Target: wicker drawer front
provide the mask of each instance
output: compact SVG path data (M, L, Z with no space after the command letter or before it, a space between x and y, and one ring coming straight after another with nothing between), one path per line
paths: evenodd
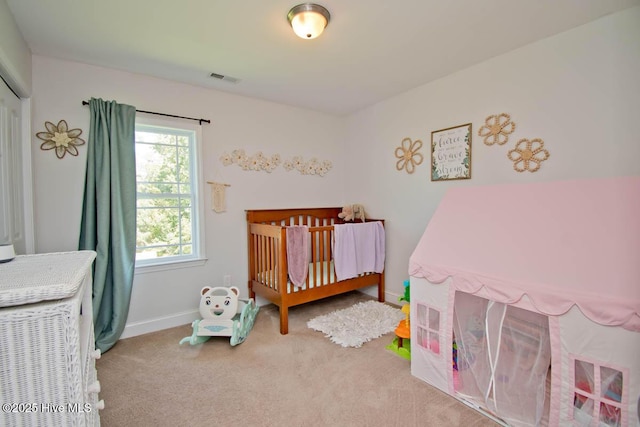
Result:
M29 305L22 307L0 309L0 335L2 342L0 349L0 399L2 403L12 405L10 412L1 411L0 416L0 425L26 425L69 426L84 425L83 416L68 409L68 404L84 401L81 385L80 358L78 332L74 326L79 316L79 305L77 300L72 299L63 303L49 303Z

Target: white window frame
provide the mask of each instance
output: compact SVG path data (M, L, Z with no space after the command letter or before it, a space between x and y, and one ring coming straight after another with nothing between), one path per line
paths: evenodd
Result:
M416 302L416 311L417 327L416 331L418 335L414 341L421 347L426 349L433 354L437 356L442 356L442 349L440 345L442 334L442 314L441 310L429 304L421 302ZM430 315L432 311L437 313L438 317L438 323L437 328L432 323ZM436 341L438 345L438 352L436 352L432 345L431 341L435 339L433 337L437 337ZM418 339L425 336L427 337L426 341L423 341ZM423 312L425 316L420 316L421 312Z
M600 420L601 405L607 405L618 410L621 416L621 421L620 425L624 426L628 425L628 405L629 373L627 368L580 355L569 353L570 366L570 377L572 382L570 390L573 390L574 396L580 396L593 402L593 412L590 414L584 413L591 418L593 426L593 420L598 425L609 425ZM620 401L608 397L602 390L602 379L601 368L607 368L620 373L622 377L623 389L620 397ZM576 383L576 371L575 366L578 361L591 365L593 370L593 390L590 392L579 388ZM574 405L570 405L570 411L569 415L571 420L576 421Z
M181 120L162 119L143 117L136 117L136 132L140 126L164 128L195 132L195 143L193 148L191 170L193 175L192 190L194 196L192 200L192 225L194 229L192 233L192 245L193 253L189 255L175 256L141 260L136 259L135 268L136 273L144 273L202 265L206 262L205 246L204 195L202 148L202 135L201 128L198 124L194 124Z

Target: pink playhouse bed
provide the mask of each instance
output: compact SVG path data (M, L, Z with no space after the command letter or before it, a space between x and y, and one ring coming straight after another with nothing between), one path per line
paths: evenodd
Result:
M615 178L479 187L460 187L448 190L410 258L411 296L412 374L504 424L518 426L640 426L640 177Z

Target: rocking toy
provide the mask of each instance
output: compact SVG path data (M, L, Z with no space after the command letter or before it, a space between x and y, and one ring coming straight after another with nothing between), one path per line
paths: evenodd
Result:
M244 342L252 328L259 309L252 298L247 300L238 298L239 289L235 287L204 287L201 291L201 299L199 309L202 319L196 320L192 323L193 332L191 336L185 337L180 341L180 345L187 342L193 346L207 341L213 336L230 336L230 345L234 346Z

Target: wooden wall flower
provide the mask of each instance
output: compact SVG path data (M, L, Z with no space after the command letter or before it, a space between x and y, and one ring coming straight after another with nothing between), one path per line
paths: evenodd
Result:
M83 131L77 128L69 130L66 120L60 120L57 126L47 120L45 123L46 132L37 132L36 137L44 141L40 147L43 150L50 150L55 149L56 156L61 159L68 153L74 156L78 155L77 145L78 146L85 144L85 141L79 137Z
M400 146L395 149L395 156L399 159L396 163L396 169L400 171L406 169L407 173L412 174L414 171L416 166L421 164L423 161L423 155L417 152L419 151L423 144L421 140L417 140L413 142L408 137L403 139Z
M542 162L548 159L550 156L549 152L544 147L544 143L540 138L529 140L525 138L520 140L516 145L516 148L508 152L508 158L514 162L513 166L516 171L521 172L527 171L532 172L536 172L540 167Z
M478 134L480 137L484 137L484 143L487 145L492 145L496 144L501 145L505 144L508 140L508 135L514 131L516 126L514 122L512 122L509 114L502 113L497 115L491 115L485 119L485 125L479 129Z

